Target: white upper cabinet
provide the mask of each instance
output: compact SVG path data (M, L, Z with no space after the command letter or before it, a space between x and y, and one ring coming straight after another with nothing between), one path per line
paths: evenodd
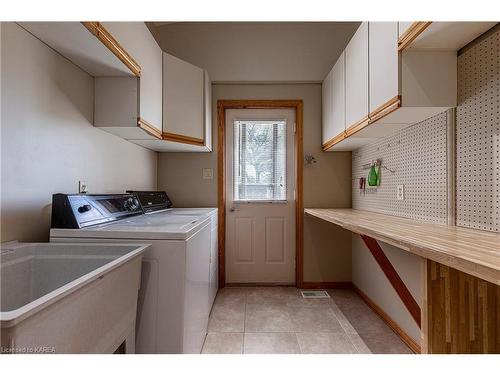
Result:
M396 99L399 94L399 58L397 45L398 39L398 22L369 22L369 108L370 116L374 115L376 110Z
M78 66L89 74L94 77L102 77L119 76L128 77L140 75L140 67L134 59L128 54L123 49L113 36L108 33L99 22L20 22L19 25Z
M323 82L322 87L323 120L322 131L322 143L324 149L328 148L333 139L345 131L345 54L343 52Z
M346 111L345 116L346 128L359 125L368 121L369 105L368 89L369 85L368 64L368 46L369 42L368 37L368 22L363 22L358 29L350 41L345 50L345 105Z
M398 39L403 35L404 35L407 30L409 29L413 22L409 21L411 22L404 21L406 22L397 22L398 28Z
M143 22L103 22L102 25L118 40L121 45L137 62L141 67L141 74L139 78L138 90L139 104L137 117L143 121L161 131L162 129L162 52L160 48L147 27Z
M200 68L166 53L163 53L163 129L162 140L132 141L145 147L161 152L210 152L212 148L212 137L211 82L207 72Z
M139 77L95 77L95 102L94 125L129 140L156 139L162 139L162 52L146 25L142 22L108 22L100 24L139 65L141 69Z
M204 79L204 71L200 68L166 53L163 53L163 60L164 71L163 78L163 131L168 135L182 137L203 143L204 139L204 113L205 109L204 94L205 90Z
M211 83L208 72L164 52L163 57L163 131L162 140L131 140L135 143L159 152L210 152L212 148L212 114Z
M327 142L331 139L336 135L333 130L332 116L333 100L333 68L325 78L322 83L322 143L324 148Z

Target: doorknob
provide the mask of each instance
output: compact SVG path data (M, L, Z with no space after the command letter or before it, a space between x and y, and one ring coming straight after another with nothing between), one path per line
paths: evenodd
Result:
M238 211L240 209L234 208L236 207L231 207L229 211L232 212Z

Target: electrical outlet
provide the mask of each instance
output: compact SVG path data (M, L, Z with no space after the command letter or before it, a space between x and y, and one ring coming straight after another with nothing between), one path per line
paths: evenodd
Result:
M83 181L79 181L79 192L80 194L84 194L88 192L88 188L87 183Z
M202 172L203 179L212 180L213 178L213 169L209 168L204 168L203 167Z
M404 185L397 185L397 200L404 200Z

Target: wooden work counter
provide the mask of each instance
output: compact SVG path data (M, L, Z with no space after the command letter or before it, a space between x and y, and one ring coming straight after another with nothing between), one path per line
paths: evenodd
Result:
M365 211L349 209L305 209L305 213L340 226L361 236L369 250L410 314L421 328L422 335L420 346L422 353L500 353L500 234L451 226L419 222L414 220ZM425 258L422 276L422 301L416 301L404 284L377 241L382 241L419 256Z
M371 212L351 209L305 209L305 213L335 224L356 233L369 236L407 251L464 272L500 286L500 234L451 226L426 223L404 218Z

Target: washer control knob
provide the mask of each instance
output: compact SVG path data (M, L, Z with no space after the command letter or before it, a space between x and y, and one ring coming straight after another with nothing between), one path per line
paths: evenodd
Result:
M79 213L83 213L87 212L91 210L92 206L88 204L87 204L80 206L78 209L78 211Z

